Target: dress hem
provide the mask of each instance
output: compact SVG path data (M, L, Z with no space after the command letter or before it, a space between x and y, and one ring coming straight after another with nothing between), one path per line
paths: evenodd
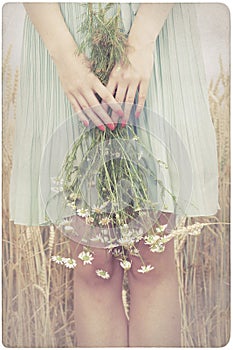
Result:
M8 220L11 221L16 225L19 225L32 227L49 226L54 224L52 222L36 223L29 223L31 224L26 223L22 223L17 220L11 219ZM217 209L210 213L206 214L188 214L182 216L186 217L208 217L215 216L221 208L218 207ZM170 213L174 214L174 213L168 210L163 210L162 212L166 213Z

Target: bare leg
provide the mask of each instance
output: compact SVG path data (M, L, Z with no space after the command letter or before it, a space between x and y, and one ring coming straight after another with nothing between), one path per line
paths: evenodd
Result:
M138 273L136 269L140 268L141 263L138 257L134 259L129 275L130 299L129 343L131 347L145 346L162 347L180 347L181 324L180 317L180 310L178 290L178 283L174 255L174 243L172 239L166 246L164 253L151 253L148 247L141 242L139 244L140 251L146 264L150 264L156 268L145 274Z
M91 265L83 266L81 260L76 257L82 249L80 245L77 250L76 243L71 242L71 246L73 253L73 257L76 258L78 265L74 271L74 305L77 340L79 347L126 347L128 344L128 323L126 318L122 301L122 286L123 274L122 269L119 265L119 261L116 261L105 249L94 249L94 259ZM99 268L108 271L111 277L108 281L97 276L95 270Z

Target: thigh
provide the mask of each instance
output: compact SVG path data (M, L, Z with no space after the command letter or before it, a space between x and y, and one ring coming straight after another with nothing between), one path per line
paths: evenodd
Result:
M176 271L174 251L174 238L165 244L165 250L160 253L150 251L150 246L145 244L143 239L138 242L136 246L140 253L140 257L134 256L131 257L132 266L129 272L129 278L133 277L134 278L145 280L149 279L154 275L162 277L166 275L172 274ZM161 213L159 217L159 225L167 225L166 230L167 235L173 227L175 222L175 218L174 214L170 213ZM151 265L154 269L148 272L143 274L137 271L144 265ZM155 230L158 225L155 225L154 228Z

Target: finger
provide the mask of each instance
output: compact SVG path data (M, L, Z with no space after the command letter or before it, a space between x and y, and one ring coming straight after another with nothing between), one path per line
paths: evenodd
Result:
M94 94L95 93L91 93L84 96L85 98L92 110L104 124L106 124L110 130L114 130L115 129L115 125L113 123L111 118L110 117L103 108L99 102Z
M89 126L89 122L88 119L82 111L81 107L80 106L74 96L70 95L69 94L68 98L70 102L75 113L77 113L77 115L80 121L84 123L83 124L87 127Z
M106 87L108 90L112 95L113 96L115 95L116 89L117 87L116 82L111 79L110 79ZM105 111L107 112L109 107L109 105L107 103L102 100L101 104Z
M137 107L135 113L135 117L138 119L144 106L147 94L148 86L149 86L149 82L148 80L144 80L143 82L142 80L139 86L138 98Z
M115 96L115 94L117 87L117 81L112 79L111 78L110 76L108 83L106 87L108 90L112 95L113 96Z
M124 113L125 115L123 121L122 119L122 124L127 123L130 117L131 110L134 104L135 97L137 89L137 85L135 83L134 85L130 85L127 91L126 97L125 100L125 104Z
M125 100L125 98L127 91L127 85L118 85L117 88L115 95L115 98L121 105L122 106ZM119 117L119 115L117 113L113 112L112 115L112 119L114 123L118 123Z
M105 131L105 126L104 126L102 121L93 111L91 107L90 109L88 102L80 95L78 98L78 102L82 110L94 124L95 125L102 131Z
M125 116L124 115L123 111L120 104L119 104L108 89L102 84L98 81L93 88L96 93L102 98L103 102L104 102L116 113L121 117Z
M113 124L114 122L115 128L117 126L119 118L119 115L114 112L113 111L111 117Z

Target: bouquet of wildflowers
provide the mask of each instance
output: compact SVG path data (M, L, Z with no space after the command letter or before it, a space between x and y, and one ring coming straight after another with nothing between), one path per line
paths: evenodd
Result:
M160 225L156 216L158 205L150 196L148 183L154 183L161 189L161 199L166 189L162 182L158 180L156 168L160 167L167 168L166 164L152 155L143 143L138 135L136 125L128 123L124 129L118 124L114 131L107 129L103 132L94 126L88 129L84 128L79 137L74 143L64 162L59 179L53 180L61 185L66 199L66 205L73 209L73 214L58 224L64 233L85 246L77 258L82 260L84 265L91 264L94 258L94 254L91 247L102 247L108 249L120 262L121 267L125 270L131 269L130 255L141 257L142 265L138 272L143 273L151 271L154 267L144 264L136 244L142 239L152 252L160 253L164 251L166 243L174 237L174 233L168 233L165 226ZM120 61L128 64L126 56L126 38L120 26L121 21L119 5L114 16L108 17L108 12L115 4L99 4L98 11L94 11L92 4L87 4L87 15L81 25L81 29L84 39L80 46L80 53L88 51L91 68L103 84L107 84L109 76L114 66ZM53 256L51 260L71 268L76 266L76 261L72 259ZM95 274L107 280L110 276L108 272L98 269ZM151 168L149 163L150 159L156 166ZM175 197L170 193L175 202Z

